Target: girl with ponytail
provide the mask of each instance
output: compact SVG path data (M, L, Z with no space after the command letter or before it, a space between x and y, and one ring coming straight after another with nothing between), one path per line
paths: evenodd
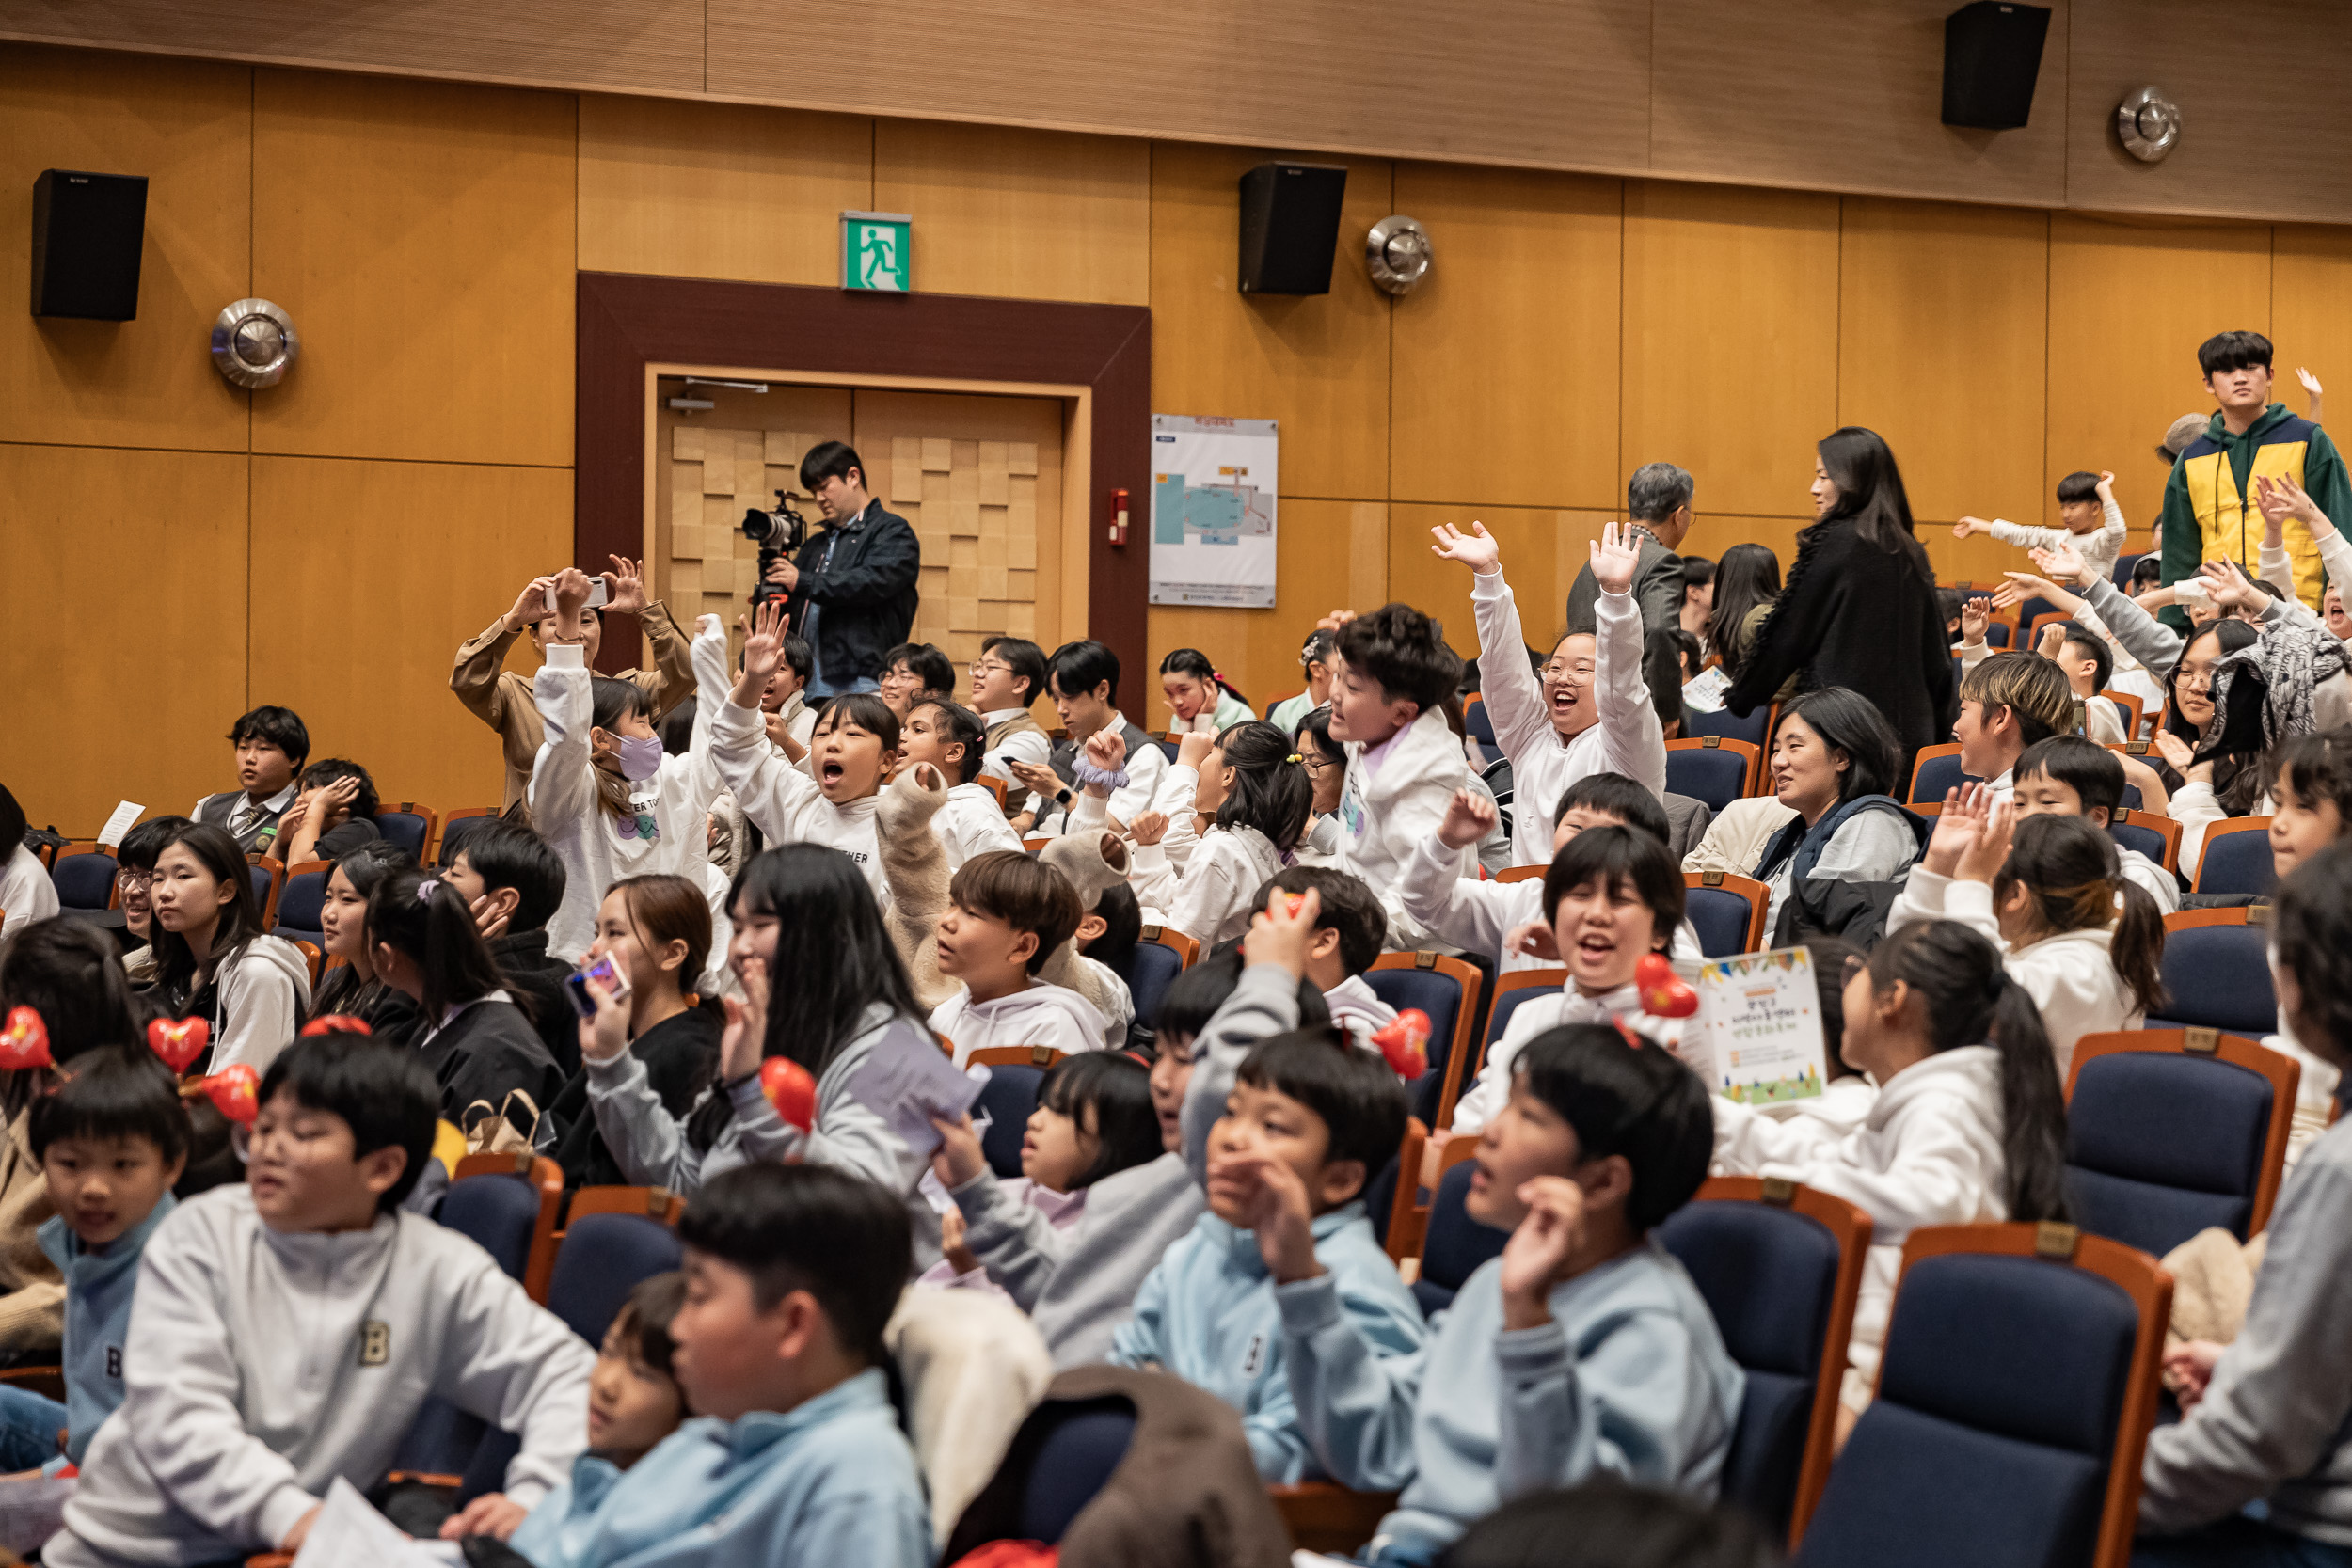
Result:
M1949 792L1928 849L1888 913L1888 929L1925 920L1950 918L2003 946L2007 971L2035 1001L2053 1047L2057 1074L2064 1082L2075 1042L2085 1034L2138 1028L2165 1001L2159 969L2165 935L2160 912L2151 894L2125 876L2112 837L2084 817L2040 815L2019 821L2008 795L1979 784Z
M439 1081L443 1116L463 1127L475 1101L503 1110L510 1093L520 1089L539 1109L549 1105L562 1083L556 1065L530 1018L516 1003L479 930L468 899L436 872L408 866L387 871L368 896L366 932L375 979L419 1003L423 1020L417 1048ZM536 1117L516 1105L509 1115L519 1130L528 1132Z
M1869 1400L1904 1243L1915 1228L1940 1224L2064 1219L2065 1115L2061 1088L2039 1011L2026 989L2010 977L1996 945L1958 921L1941 920L1909 925L1884 938L1867 957L1846 959L1841 1057L1878 1084L1878 1098L1861 1126L1848 1130L1799 1112L1783 1120L1719 1096L1714 1101L1716 1171L1782 1177L1836 1195L1869 1212L1874 1227L1856 1313L1842 1402L1857 1414Z
M1204 950L1248 933L1262 886L1292 863L1312 815L1313 786L1292 740L1272 723L1252 720L1224 729L1209 743L1200 736L1186 736L1161 797L1171 801L1189 784L1191 811L1207 826L1176 872L1165 849L1143 847L1136 855L1133 878L1139 901L1166 911L1165 924L1200 941Z
M1216 734L1257 716L1241 692L1216 672L1208 657L1197 649L1180 648L1165 657L1159 667L1164 695L1171 710L1171 732Z

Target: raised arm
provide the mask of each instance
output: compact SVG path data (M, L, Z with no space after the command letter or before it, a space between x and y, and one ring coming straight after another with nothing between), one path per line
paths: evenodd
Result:
M1498 818L1494 801L1479 791L1466 786L1454 792L1436 834L1417 841L1399 870L1394 895L1406 914L1420 926L1454 946L1480 956L1499 956L1521 900L1514 895L1518 885L1463 878L1459 872L1460 852L1481 841Z
M1480 676L1483 699L1501 749L1518 766L1538 748L1557 744L1539 680L1526 661L1522 630L1514 596L1501 571L1499 546L1480 522L1472 521L1472 534L1464 534L1448 524L1433 529L1433 554L1469 566L1473 573L1471 595L1474 620L1480 641Z
M743 670L732 692L712 716L709 736L710 756L719 778L771 844L798 840L801 815L822 793L812 778L775 754L767 743L765 724L758 705L761 692L782 660L784 641L788 626L782 601L770 600L739 624L745 634Z
M1298 1027L1297 995L1320 906L1319 895L1310 889L1294 913L1288 907L1288 895L1279 891L1270 894L1266 911L1256 916L1243 945L1248 966L1229 999L1203 1027L1195 1044L1195 1066L1181 1112L1182 1147L1186 1164L1197 1186L1205 1182L1209 1135L1222 1115L1241 1062L1260 1041Z
M652 672L637 672L636 682L651 700L655 718L667 713L696 686L687 640L663 604L646 599L642 563L617 555L609 557L614 570L602 574L610 589L608 612L634 615L651 648L655 666Z
M1630 526L1606 523L1601 540L1590 544L1590 561L1598 590L1596 601L1597 638L1596 695L1603 736L1605 768L1635 780L1662 800L1665 789L1665 748L1662 728L1643 673L1644 619L1629 592L1639 561L1639 542Z
M586 665L578 619L587 593L587 579L576 570L568 569L556 578L558 600L557 626L546 648L547 661L533 683L534 702L545 726L545 736L534 760L528 796L533 820L545 832L583 819L598 807L598 790L594 775L591 743L593 707L592 673Z
M524 587L508 611L483 632L460 646L449 684L464 706L494 729L502 729L505 708L498 679L513 642L525 626L547 613L548 595L554 578L541 576Z

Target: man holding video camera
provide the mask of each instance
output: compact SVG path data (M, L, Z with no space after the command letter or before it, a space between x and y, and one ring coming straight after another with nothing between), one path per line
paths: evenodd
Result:
M816 658L805 694L812 705L834 695L878 691L884 652L905 641L918 603L920 544L911 525L869 496L859 455L844 442L826 441L809 450L799 467L802 487L814 497L828 526L801 547L796 558L776 560L767 571L767 581L786 589L790 628L810 644Z

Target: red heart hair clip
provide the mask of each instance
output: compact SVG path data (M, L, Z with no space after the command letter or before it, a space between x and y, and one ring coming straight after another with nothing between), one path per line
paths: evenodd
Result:
M249 1128L258 1117L259 1074L249 1064L239 1063L198 1081L195 1087L204 1093L227 1119Z
M1402 1077L1418 1078L1428 1069L1424 1047L1433 1031L1432 1022L1424 1011L1408 1007L1371 1037L1373 1044L1377 1047L1391 1067Z
M31 1006L20 1006L9 1010L4 1028L0 1028L0 1069L18 1070L54 1066L44 1019Z
M1691 1017L1698 1010L1699 997L1695 989L1675 973L1670 962L1662 954L1651 953L1643 957L1636 966L1635 980L1644 1011L1651 1015L1676 1019Z
M816 1108L816 1082L806 1069L786 1057L769 1057L763 1064L759 1075L763 1093L776 1112L781 1120L805 1133L813 1127Z
M303 1025L299 1031L300 1036L306 1037L342 1033L372 1036L372 1027L363 1020L349 1014L323 1015Z
M176 1074L184 1072L204 1052L209 1042L209 1023L201 1017L172 1021L157 1019L150 1022L147 1038L151 1048Z

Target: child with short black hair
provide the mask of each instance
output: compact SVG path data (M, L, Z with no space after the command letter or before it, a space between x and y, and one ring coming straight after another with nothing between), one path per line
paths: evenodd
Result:
M898 748L893 776L926 763L937 768L949 785L945 801L931 818L931 830L941 841L950 874L977 855L996 850L1022 851L1024 842L1009 823L996 794L979 782L984 763L985 728L978 715L947 698L915 701L906 716Z
M2074 471L2059 481L2055 490L2060 526L2053 529L1963 515L1952 527L1953 537L1963 540L1978 532L2023 549L2046 548L2070 542L2092 569L2105 573L2113 569L2126 532L2126 521L2113 497L2114 473Z
M116 884L125 925L119 940L124 950L123 966L133 984L143 987L152 983L155 973L152 884L158 853L178 829L191 824L192 819L175 815L148 819L128 830L115 852L118 863ZM13 931L23 923L14 913L20 901L13 899L0 908L10 911L4 931ZM33 863L54 902L55 893L45 870L36 860ZM0 832L6 831L5 791L0 791ZM6 895L6 884L0 883L0 895Z
M1043 651L1026 639L993 635L982 641L980 655L970 667L970 703L985 725L985 774L1007 783L1009 808L1019 814L1027 797L1011 765L1015 763L1050 768L1051 738L1030 712L1036 701L1044 694L1050 672Z
M2072 621L2044 626L2037 649L2041 656L2058 665L2082 711L2082 734L2098 744L2125 744L2132 738L2123 712L2112 698L2101 695L2114 675L2114 655L2103 639Z
M1111 1358L1116 1365L1158 1366L1217 1395L1237 1409L1261 1476L1275 1483L1326 1477L1298 1424L1286 1374L1272 1270L1333 1279L1338 1308L1375 1357L1410 1356L1426 1338L1420 1307L1378 1242L1363 1207L1364 1187L1401 1144L1406 1118L1406 1094L1394 1071L1377 1055L1356 1047L1347 1032L1327 1025L1277 1035L1257 1044L1239 1066L1224 1114L1210 1134L1205 1189L1208 1210L1143 1282L1131 1319L1116 1332Z
M948 907L940 917L935 937L938 968L960 988L930 1015L930 1027L954 1042L959 1067L977 1049L1008 1044L1042 1045L1069 1053L1103 1048L1109 1025L1099 1010L1079 992L1038 978L1048 958L1075 933L1084 915L1076 890L1063 874L1018 851L994 851L966 862L950 881Z
M520 1451L505 1469L506 1496L528 1507L562 1479L585 1439L583 1414L595 1357L563 1322L537 1305L471 1240L400 1207L424 1168L434 1140L439 1100L431 1073L414 1053L358 1036L299 1038L275 1059L262 1081L246 1183L219 1187L180 1205L147 1239L131 1315L121 1408L90 1443L62 1531L43 1546L44 1560L63 1568L210 1562L302 1546L335 1478L366 1489L382 1477L427 1397L438 1393L492 1425L521 1433Z
M175 1206L171 1192L190 1151L189 1123L170 1070L143 1046L106 1046L82 1053L54 1087L34 1101L27 1130L29 1146L41 1166L56 1214L39 1227L40 1247L65 1277L66 1298L62 1367L67 1398L62 1404L18 1386L0 1386L0 1469L57 1471L83 1460L93 1435L123 1401L123 1357L141 1251L151 1234Z
M241 852L274 854L285 810L297 794L296 777L308 760L311 741L300 717L284 706L262 705L238 717L227 737L235 750L239 789L200 798L189 815L193 819L227 830Z
M1393 1021L1397 1011L1382 1000L1361 977L1379 959L1386 937L1386 916L1378 899L1359 877L1329 867L1295 865L1282 871L1252 892L1252 908L1263 909L1272 891L1298 895L1312 890L1319 895L1315 932L1306 957L1305 977L1322 992L1334 1024L1346 1029L1359 1045L1369 1045L1371 1036Z
M677 1377L672 1326L685 1300L685 1275L674 1270L650 1276L636 1284L605 1331L591 1378L587 1417L588 1450L574 1461L571 1478L551 1491L527 1516L501 1493L480 1496L442 1526L441 1536L452 1541L485 1532L507 1540L517 1553L532 1562L580 1549L592 1529L596 1510L607 1490L688 1418L689 1411Z
M2126 771L2119 756L2105 746L2079 736L2055 736L2034 744L2019 756L2012 773L2014 797L2021 818L2041 815L2081 816L2105 832L2121 807ZM2154 900L2161 915L2176 911L2182 892L2178 877L2143 854L2119 845L2122 873Z
M884 653L877 692L902 721L915 703L930 699L953 700L956 676L954 665L945 653L930 643L901 643Z
M383 836L374 819L381 806L374 782L360 764L342 758L327 758L309 765L299 775L300 791L284 811L270 854L290 866L319 861L332 861Z
M922 1478L890 1401L883 1336L904 1283L909 1222L894 1196L871 1183L825 1166L759 1164L716 1176L691 1201L677 1229L685 1249L685 1300L670 1326L676 1377L688 1404L698 1413L616 1480L590 1508L576 1504L561 1527L516 1536L535 1568L604 1568L659 1557L678 1568L713 1568L755 1560L775 1568L930 1568L934 1553Z
M567 1077L580 1069L576 1014L562 988L573 966L550 955L548 924L563 904L568 881L563 860L542 836L525 823L501 819L471 830L454 852L441 876L469 901L508 990L530 1000L532 1022L560 1071Z
M1455 789L1468 785L1470 775L1462 750L1445 718L1442 706L1460 683L1461 660L1444 641L1440 626L1406 604L1393 603L1343 625L1338 636L1328 737L1342 744L1348 759L1338 809L1337 864L1381 891L1390 947L1408 951L1430 945L1434 935L1407 917L1392 891L1403 864L1422 840L1435 832ZM1456 856L1456 872L1474 874L1467 858Z
M1272 1269L1297 1422L1323 1470L1359 1492L1403 1488L1398 1508L1381 1522L1370 1562L1422 1565L1505 1498L1609 1474L1712 1500L1746 1383L1725 1350L1711 1312L1682 1267L1649 1233L1689 1200L1708 1174L1709 1098L1696 1077L1666 1052L1607 1025L1549 1028L1526 1045L1508 1101L1482 1137L1466 1205L1470 1219L1512 1233L1501 1255L1470 1275L1418 1356L1384 1360L1342 1312L1333 1283L1285 1244Z
M1308 714L1327 703L1332 680L1331 669L1337 640L1334 630L1319 626L1308 634L1297 657L1308 684L1304 690L1273 705L1265 718L1295 739L1300 723Z

